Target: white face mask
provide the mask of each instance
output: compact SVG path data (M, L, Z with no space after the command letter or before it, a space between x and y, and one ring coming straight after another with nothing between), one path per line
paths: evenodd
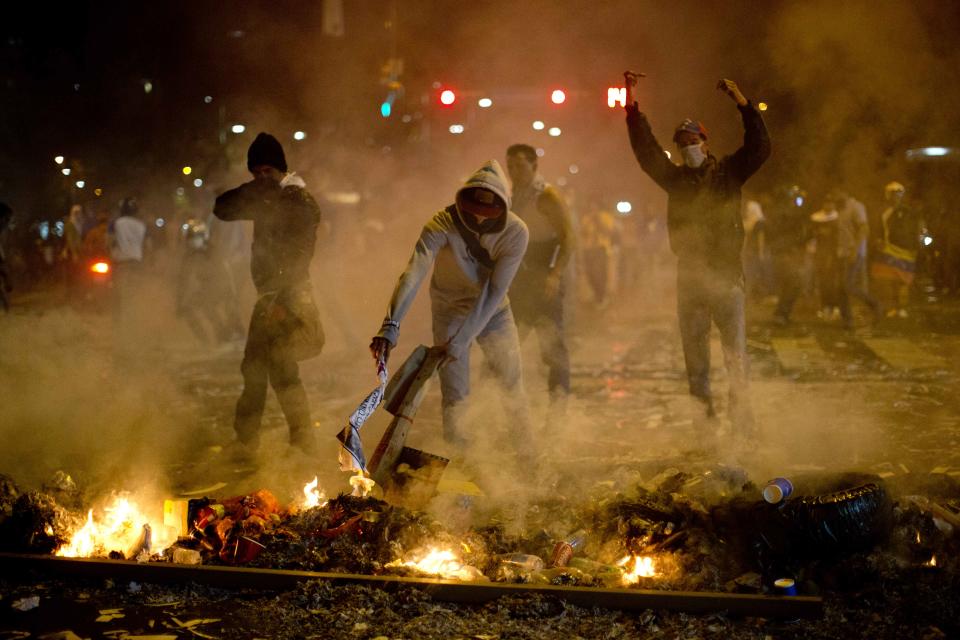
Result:
M706 160L706 155L702 143L691 144L680 149L681 154L686 165L691 168L697 168Z

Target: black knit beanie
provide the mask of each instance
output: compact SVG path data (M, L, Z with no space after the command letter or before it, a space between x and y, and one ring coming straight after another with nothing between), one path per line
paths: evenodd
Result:
M273 167L283 172L287 172L287 164L282 146L276 138L269 134L260 132L248 150L248 158L247 163L248 169L252 171L253 168L260 165L265 165Z

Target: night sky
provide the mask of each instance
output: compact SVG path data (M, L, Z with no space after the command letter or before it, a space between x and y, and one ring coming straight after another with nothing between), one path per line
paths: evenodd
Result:
M257 129L271 130L290 146L294 130L309 134L292 158L320 167L331 148L384 150L430 170L462 161L467 166L528 134L531 116L552 88L566 88L572 99L551 115L568 133L556 151L601 175L615 169L614 182L633 176L620 113L605 107L606 87L619 84L625 67L648 72L643 101L662 139L687 114L704 120L722 149L739 144L739 120L712 88L718 77L733 77L749 96L772 104L766 117L774 138L774 158L756 180L761 189L799 180L825 190L832 179L869 192L903 171L902 152L913 146L956 143L955 116L960 106L955 39L960 18L960 5L948 2L862 3L756 3L549 2L461 4L457 1L345 1L342 36L325 34L323 2L147 3L89 2L21 8L3 21L0 69L3 114L0 123L0 196L27 217L61 215L70 202L90 196L72 187L78 177L112 192L169 191L183 182L180 167L193 166L195 175L216 176L242 168L245 150ZM393 57L403 59L402 91L388 120L380 116L379 106L388 93L382 68ZM459 103L447 111L437 105L435 83L460 91ZM456 140L436 135L451 122L467 121L469 133ZM485 93L495 96L496 106L486 115L469 106ZM64 155L73 172L69 180L59 175L55 155ZM243 136L227 131L237 121L249 127ZM435 133L427 145L422 129L427 123Z

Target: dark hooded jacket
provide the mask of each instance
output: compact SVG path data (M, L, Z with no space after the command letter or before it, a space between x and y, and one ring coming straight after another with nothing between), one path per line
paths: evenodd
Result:
M319 208L312 196L305 190L303 181L291 173L281 184L253 180L224 193L215 200L214 215L225 221L250 220L254 222L251 263L251 272L258 294L276 291L309 281L309 265L314 253L317 229L320 219Z
M757 171L770 154L770 140L760 112L751 104L739 108L743 119L745 131L743 145L734 153L719 159L710 154L698 169L675 165L671 162L654 136L646 116L634 105L627 108L627 124L632 149L641 167L668 195L667 222L671 249L678 258L680 268L705 268L718 277L731 281L740 281L742 277L741 250L745 239L741 216L741 188L747 179Z

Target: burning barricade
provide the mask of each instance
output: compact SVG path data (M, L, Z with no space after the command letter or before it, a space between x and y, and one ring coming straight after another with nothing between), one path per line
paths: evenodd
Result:
M527 510L521 527L502 507L482 503L474 509L472 525L451 530L427 512L408 509L370 496L339 495L328 500L316 479L306 484L296 504L285 506L265 488L243 496L169 501L155 519L129 495L117 494L91 509L64 508L47 492L20 492L8 478L0 485L3 511L0 534L4 551L194 564L213 564L354 574L428 577L463 581L709 591L805 593L836 578L830 573L853 557L876 566L893 566L935 570L955 563L957 517L949 500L910 494L893 504L884 483L876 477L838 477L818 494L807 494L802 484L773 504L762 499L761 490L742 476L715 469L692 474L671 472L638 484L625 494L612 494L602 486L577 505L561 499L546 499Z

